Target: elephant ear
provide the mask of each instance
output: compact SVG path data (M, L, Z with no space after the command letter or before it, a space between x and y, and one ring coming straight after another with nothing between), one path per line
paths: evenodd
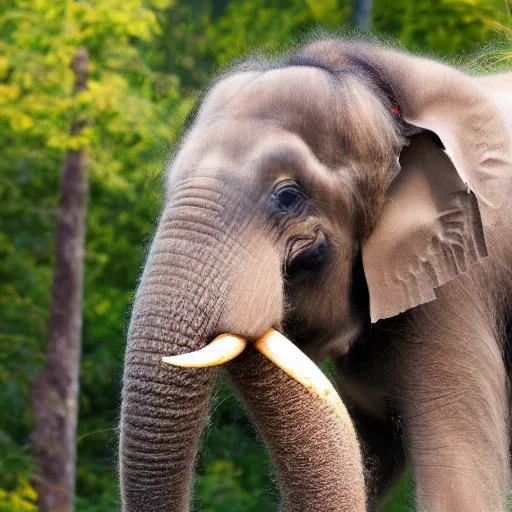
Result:
M454 68L436 61L399 52L380 45L331 39L326 39L309 44L301 51L301 55L322 62L334 69L342 69L353 64L370 72L371 78L395 104L404 120L411 125L431 131L438 135L454 165L456 172L482 202L493 208L499 208L509 197L512 184L512 128L494 102L492 95L486 93L486 86Z
M434 289L467 270L469 266L487 254L477 199L492 208L500 208L510 196L512 181L512 130L497 106L473 80L455 69L437 62L407 55L370 45L358 46L359 53L378 70L380 77L394 94L403 119L411 125L434 132L440 139L444 148L439 145L431 133L413 139L401 158L402 169L388 190L385 204L374 230L363 247L363 262L370 295L370 309L372 322L389 317L436 298Z
M366 57L378 70L383 80L394 93L404 119L409 124L432 131L438 135L458 174L482 202L493 208L499 208L509 197L512 184L512 130L502 113L493 101L475 81L458 70L438 62L368 45L362 51Z
M410 144L401 155L401 170L388 189L388 196L374 230L362 248L363 265L370 296L370 313L372 322L393 316L408 309L436 298L434 289L467 270L470 265L487 255L485 240L476 196L469 191L448 157L429 132L412 138Z
M370 309L372 322L389 317L436 298L434 289L465 271L469 265L487 254L477 200L493 208L499 208L510 196L512 181L512 129L484 86L456 69L432 60L416 57L373 44L329 39L308 44L301 53L337 69L353 65L368 72L370 82L374 82L390 99L405 122L410 125L437 134L444 148L438 146L430 133L413 140L402 156L402 169L389 188L383 210L374 229L362 247L363 263L370 296Z

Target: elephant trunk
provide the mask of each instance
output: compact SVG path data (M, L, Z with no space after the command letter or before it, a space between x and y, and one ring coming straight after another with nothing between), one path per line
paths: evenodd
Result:
M216 368L183 368L168 365L161 358L174 360L171 356L193 352L206 346L220 333L231 332L254 343L257 348L265 332L281 324L284 305L280 258L261 225L257 224L250 203L206 187L212 179L177 186L164 211L135 300L126 349L121 411L120 454L120 474L123 511L138 512L142 510L184 512L189 509L195 458L202 429L207 420L208 405L216 373ZM228 366L232 379L252 413L270 450L283 486L284 505L287 511L361 511L365 508L363 475L357 439L348 415L340 415L250 348Z
M129 512L145 510L158 511L188 511L193 479L194 462L202 429L207 420L208 405L217 369L187 369L171 367L162 362L162 356L189 352L199 349L211 341L223 304L223 291L227 283L223 270L227 268L234 251L222 242L225 234L219 232L214 212L205 212L204 200L201 207L192 207L200 192L185 195L176 194L161 220L136 297L130 326L125 357L120 432L120 475L123 510Z
M260 354L253 350L247 350L227 365L230 378L247 406L268 448L276 469L282 491L283 503L282 510L289 512L366 512L366 492L359 444L349 414L341 414L324 400L319 399Z

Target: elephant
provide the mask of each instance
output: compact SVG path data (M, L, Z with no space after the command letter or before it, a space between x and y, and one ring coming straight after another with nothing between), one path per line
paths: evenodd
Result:
M215 79L196 108L166 173L164 204L134 301L125 356L120 426L120 484L124 511L186 511L190 505L194 463L218 369L211 357L193 368L180 366L179 357L202 358L216 337L228 332L245 340L241 350L217 358L252 415L276 465L286 511L374 510L408 464L414 477L416 506L419 511L505 511L509 483L509 376L511 369L512 309L512 73L473 75L447 64L376 41L323 37L302 43L279 56L252 58L233 66ZM332 360L335 381L352 419L348 422L272 363L256 347L269 328L281 333L314 362ZM353 421L363 461L366 497L361 498L358 454L349 430Z

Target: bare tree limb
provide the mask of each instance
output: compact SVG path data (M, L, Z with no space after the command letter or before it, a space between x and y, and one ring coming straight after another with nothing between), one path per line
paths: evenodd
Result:
M354 0L353 16L355 25L362 26L362 27L371 28L372 22L372 14L373 0Z
M32 438L34 455L39 465L40 474L36 483L39 496L40 512L72 512L74 502L76 450L76 438L81 340L84 252L87 203L87 176L84 150L67 152L61 173L60 207L56 233L55 269L53 278L47 359L45 368L33 386L33 402L36 420ZM78 94L87 88L88 51L79 47L71 64L75 76L74 95ZM77 135L83 128L83 120L75 119L71 126L71 135Z

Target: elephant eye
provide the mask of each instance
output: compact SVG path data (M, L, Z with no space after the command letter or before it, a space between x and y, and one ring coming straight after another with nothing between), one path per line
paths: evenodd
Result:
M306 205L307 197L304 191L294 182L287 182L286 184L282 185L272 193L272 201L276 209L281 212L297 214L301 213L305 206Z

